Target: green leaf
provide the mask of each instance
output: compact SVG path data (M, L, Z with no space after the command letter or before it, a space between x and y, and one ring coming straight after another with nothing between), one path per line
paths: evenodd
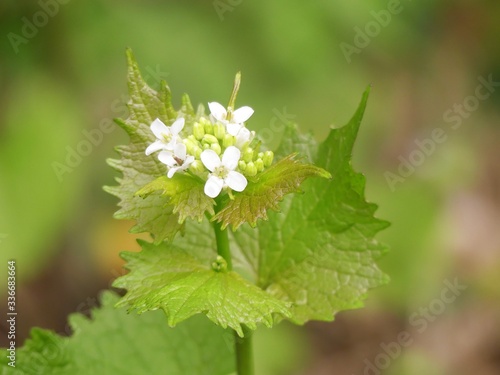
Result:
M131 272L117 279L113 286L127 289L127 293L120 301L118 306L128 306L140 313L150 310L163 309L167 316L169 325L173 326L197 313L205 313L210 320L224 328L229 327L237 331L243 337L242 324L254 330L259 322L272 327L275 314L280 317L289 316L288 303L281 301L266 293L256 286L250 283L235 272L225 270L224 260L205 248L210 244L215 248L211 234L207 234L208 224L190 224L186 228L186 236L172 244L164 243L156 245L141 241L142 251L138 253L130 252L122 253L122 257L128 262L126 266ZM198 227L198 233L190 228Z
M267 210L271 209L279 211L279 204L287 194L299 191L300 186L305 179L309 177L316 176L327 178L331 177L329 173L323 169L310 164L306 164L296 160L296 154L291 154L269 168L262 173L255 179L250 181L243 192L234 194L234 199L227 199L221 204L224 208L220 210L213 219L221 223L223 228L231 224L234 231L242 224L247 222L252 226L256 225L258 219L267 219Z
M122 309L113 308L119 297L109 291L102 295L103 308L93 310L93 321L79 314L70 315L70 323L75 333L70 337L61 337L49 331L36 328L31 331L31 338L27 340L24 346L16 351L16 368L8 366L9 359L3 354L0 359L0 374L5 375L85 375L90 374L115 375L157 374L182 375L188 374L199 375L226 375L233 372L235 368L231 333L212 324L205 318L200 316L185 322L174 329L168 327L163 313L158 312L142 315L128 314Z
M170 178L166 176L161 176L140 189L136 194L144 198L155 192L160 191L163 196L169 197L169 204L173 206L173 213L179 215L179 222L182 223L187 218L202 220L206 211L212 216L214 213L214 207L215 201L204 193L204 184L201 180L191 176L183 174L176 174Z
M360 307L369 289L386 283L388 279L374 262L387 250L373 238L377 232L387 227L388 223L374 218L376 206L365 201L364 194L365 178L351 168L351 156L354 143L365 108L369 90L368 88L356 113L347 125L339 129L332 129L323 144L315 145L310 138L298 135L295 127L289 126L285 134L285 140L276 153L285 154L296 148L304 150L306 155L312 157L311 163L323 168L332 175L332 179L310 179L302 185L305 194L289 196L281 203L281 213L270 212L269 221L260 223L256 230L245 225L231 235L235 254L235 268L249 268L257 284L272 296L292 304L292 321L299 324L312 320L332 320L336 312Z
M151 232L157 244L165 239L171 240L181 228L179 214L175 212L167 197L159 195L150 195L144 199L133 195L141 188L159 176L166 174L167 168L154 157L145 155L146 147L156 139L148 127L157 117L167 124L172 122L177 118L177 113L172 107L170 90L165 82L161 83L160 91L157 92L148 86L142 78L131 50L127 50L129 100L128 104L129 116L126 120L116 120L117 124L127 132L130 138L130 145L116 147L122 159L107 161L111 166L123 174L122 178L117 179L119 185L114 187L105 187L106 191L120 198L121 209L114 216L119 219L135 219L136 224L131 231L135 233L144 232ZM188 121L193 115L192 106L188 105L189 99L185 99L180 112Z

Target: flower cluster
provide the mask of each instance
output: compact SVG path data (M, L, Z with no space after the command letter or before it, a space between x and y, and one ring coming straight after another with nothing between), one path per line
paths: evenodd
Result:
M160 119L155 119L150 128L157 139L145 150L146 156L158 151L157 158L168 167L167 177L172 178L176 172L183 172L202 178L205 182L204 191L207 196L215 198L224 190L240 192L244 190L248 184L247 177L253 177L272 164L274 154L270 151L260 152L260 142L253 142L256 133L245 128L245 122L251 117L254 112L252 108L245 106L233 111L230 106L227 110L220 103L212 102L208 104L211 113L209 117L202 116L191 126L189 133L185 128L185 118L179 118L170 126L165 125Z

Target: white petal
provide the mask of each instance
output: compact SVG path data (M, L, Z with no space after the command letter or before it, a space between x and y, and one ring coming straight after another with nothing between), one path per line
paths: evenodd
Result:
M177 136L183 128L185 123L185 119L183 118L179 118L171 125L170 129L171 133L173 136Z
M229 146L225 151L222 157L222 165L228 169L230 170L234 170L238 164L240 157L241 153L239 149L237 147L233 146Z
M167 174L168 179L169 178L172 178L175 173L180 169L182 168L179 167L174 167L170 168Z
M235 191L240 192L244 190L246 188L247 184L247 179L241 173L234 171L229 171L225 179L225 183L232 189Z
M181 141L180 137L173 137L168 143L164 143L164 149L172 151L174 151L176 144Z
M148 146L145 152L146 155L150 155L151 153L155 152L164 148L164 144L160 141L156 140L158 141L156 141Z
M236 137L236 143L235 143L237 147L241 147L245 145L244 144L250 141L251 141L252 135L252 134L247 128L243 127L242 127L238 133Z
M194 161L195 160L194 156L189 155L189 156L186 157L182 166L184 170L185 169L188 168Z
M182 160L185 160L186 158L186 145L182 143L176 143L174 147L174 155L178 158Z
M160 139L164 138L162 136L163 133L171 134L169 129L161 120L157 118L153 122L150 126L151 131L153 132L156 137L156 138Z
M238 123L235 123L231 122L226 124L226 129L229 134L233 136L236 136L242 127L242 125Z
M215 176L210 176L206 183L204 187L204 191L206 195L212 198L213 198L217 197L220 193L222 189L224 181L220 178Z
M209 102L208 105L211 113L216 119L220 121L224 121L226 119L227 113L226 109L219 103L217 102Z
M176 166L178 164L177 163L173 157L172 153L169 151L163 151L158 154L158 159L163 163L170 167Z
M252 108L248 106L244 106L235 110L233 114L232 121L238 123L242 123L246 121L251 117L254 112Z
M215 168L220 166L221 165L221 161L219 157L216 152L210 149L207 149L202 152L200 156L201 160L207 169L209 169L212 173L215 169Z

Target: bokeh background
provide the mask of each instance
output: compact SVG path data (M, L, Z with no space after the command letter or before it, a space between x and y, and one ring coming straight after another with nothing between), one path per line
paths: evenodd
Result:
M472 100L481 77L500 82L500 3L496 1L439 0L365 1L238 0L190 1L61 0L56 7L44 9L41 1L2 0L0 12L0 262L15 258L18 266L18 309L23 312L17 328L24 339L32 326L67 332L66 315L77 310L86 314L101 289L107 288L112 280L123 273L118 251L136 249L135 236L127 233L131 223L112 219L118 200L102 191L102 185L111 185L116 174L105 163L106 158L115 156L113 147L128 141L118 127L95 136L100 125L125 115L126 87L125 47L131 47L149 83L157 88L160 79L167 79L178 105L183 92L189 93L193 103L227 102L235 72L241 69L243 77L238 103L252 106L256 112L247 126L263 133L271 145L279 141L283 121L292 120L321 139L331 125L340 126L349 121L367 84L372 84L372 92L355 150L353 165L367 176L367 199L380 205L377 215L393 224L377 237L393 249L379 264L392 279L391 284L369 293L366 309L339 313L334 323L315 322L299 328L283 324L274 331L261 330L256 347L260 375L283 374L495 375L500 371L500 85L482 89L488 98ZM447 137L423 158L417 159L418 142L429 140L438 127ZM413 155L418 165L395 183L388 183L388 172L397 174L401 163ZM442 302L441 293L447 282L464 285L452 302ZM402 332L409 332L412 341L399 353L394 345ZM465 108L453 122L445 117L465 103ZM82 146L89 131L96 137L90 148ZM5 301L6 283L0 283L0 301ZM0 279L6 279L6 267L0 266ZM2 333L0 346L7 344Z

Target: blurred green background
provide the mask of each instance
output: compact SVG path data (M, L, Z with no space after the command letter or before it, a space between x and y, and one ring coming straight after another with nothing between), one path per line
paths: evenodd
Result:
M496 1L322 1L276 0L154 1L3 0L0 11L0 262L17 259L20 321L17 330L24 339L33 325L66 332L66 315L77 310L85 313L91 300L122 272L118 251L137 249L129 224L112 219L118 201L102 191L102 186L112 184L116 175L104 160L114 156L113 146L127 142L124 132L109 125L112 118L125 116L126 84L125 48L131 46L148 82L155 87L166 78L179 105L181 93L189 93L193 103L227 102L236 70L244 75L238 101L256 110L247 126L261 133L271 146L279 141L283 122L290 119L322 139L331 125L342 126L354 112L365 86L372 84L372 93L355 150L353 166L367 176L367 199L380 205L377 216L393 223L378 237L393 249L379 264L393 279L390 284L369 294L366 309L340 313L334 323L311 323L300 329L284 325L274 331L262 330L258 340L259 374L403 374L500 374L500 84L481 88L483 99L474 99L481 77L500 82L500 3ZM418 161L414 171L389 184L387 171L396 175L402 161L417 157L418 144L430 139L436 128L441 128L447 139ZM452 302L438 304L446 281L466 286ZM399 354L396 344L401 332L409 332L412 341ZM0 285L1 301L5 301L5 282ZM6 279L6 267L1 266L0 279ZM7 342L2 334L0 347Z

